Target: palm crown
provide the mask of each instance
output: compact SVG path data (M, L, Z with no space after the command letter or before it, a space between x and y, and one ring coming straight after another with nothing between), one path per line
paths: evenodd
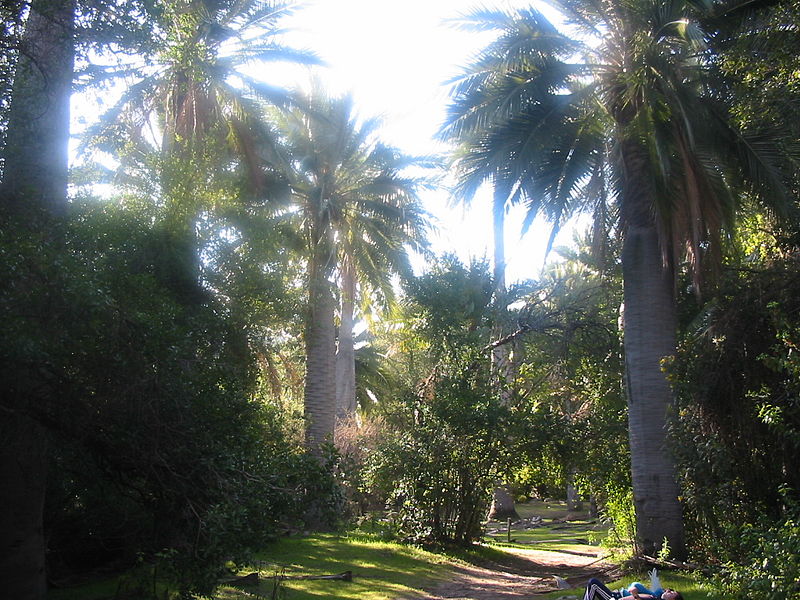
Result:
M760 131L741 131L731 123L725 102L725 88L715 69L713 42L716 32L703 29L722 9L717 4L649 1L553 2L579 34L578 40L562 32L534 8L514 13L476 11L461 21L462 26L497 29L501 35L456 79L445 135L463 145L459 163L463 190L468 193L491 174L506 182L509 197L523 196L532 216L542 212L557 228L576 211L606 209L616 199L624 220L651 219L657 224L665 264L674 265L687 255L699 279L702 255L717 252L720 227L731 221L744 180L750 192L772 192L763 196L774 204L783 197L778 147ZM652 192L646 207L634 207L619 193L626 177L620 154L624 140L639 145L647 157L640 166Z
M290 10L292 4L282 1L172 0L164 4L152 54L144 64L128 65L114 73L137 79L88 134L89 143L122 155L124 168L134 177L154 150L160 153L162 161L196 159L210 146L245 166L253 190L262 193L270 163L275 163L275 153L269 151L272 137L265 125L263 114L265 106L286 104L289 100L287 92L269 85L246 68L274 61L317 62L312 55L283 46L276 39L279 19Z

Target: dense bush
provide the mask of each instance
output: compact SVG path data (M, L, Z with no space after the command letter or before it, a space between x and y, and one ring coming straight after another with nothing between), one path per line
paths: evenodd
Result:
M668 367L680 403L672 434L682 476L682 491L687 525L695 559L720 566L719 585L732 597L768 600L800 597L797 587L800 575L800 531L797 508L800 473L796 467L800 454L800 362L796 353L800 332L800 280L794 259L788 258L727 269L720 280L716 295L693 320Z
M796 350L800 332L800 280L795 264L775 263L764 270L730 270L721 282L718 295L693 323L694 327L679 345L676 359L669 367L681 406L673 433L683 476L683 493L694 538L698 543L697 552L702 552L703 541L720 537L731 526L756 522L763 516L777 522L785 517L786 492L793 501L800 486L800 473L795 467L800 457L800 364Z
M51 461L46 511L50 574L56 579L100 568L125 568L142 559L155 565L186 593L210 591L227 561L239 562L287 525L302 521L310 498L322 506L335 488L329 471L286 440L280 415L267 398L257 396L257 374L246 328L231 308L202 286L194 266L176 262L172 235L131 211L99 207L78 213L67 229L37 237L4 231L0 277L11 283L0 292L2 351L0 376L7 385L3 408L24 412L48 427ZM49 242L56 234L65 241L67 250L55 252ZM174 279L176 268L185 270L179 286ZM328 519L331 511L317 511Z
M368 461L367 480L372 491L387 498L390 521L399 538L416 543L451 544L466 545L482 536L482 523L487 511L492 489L500 474L501 465L506 462L504 445L510 413L491 397L477 372L454 376L444 376L429 382L429 388L420 396L410 394L398 402L389 418L390 430Z
M729 541L721 551L726 557L721 573L717 578L722 589L733 597L741 597L750 600L788 600L800 598L800 522L796 515L775 523L764 521L756 525L749 524L737 527L730 527L725 533L724 539Z

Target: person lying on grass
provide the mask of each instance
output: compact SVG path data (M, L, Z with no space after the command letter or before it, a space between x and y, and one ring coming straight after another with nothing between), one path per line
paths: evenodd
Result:
M587 585L583 600L680 600L684 600L683 596L678 592L669 588L652 590L647 589L642 583L635 582L630 585L627 590L612 591L596 578L591 578Z

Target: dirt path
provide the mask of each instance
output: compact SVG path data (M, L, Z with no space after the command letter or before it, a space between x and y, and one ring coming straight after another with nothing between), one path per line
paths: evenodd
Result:
M504 548L503 564L488 564L481 566L466 565L458 568L452 581L440 584L424 600L514 600L529 599L533 596L558 590L553 574L564 578L573 588L564 590L564 596L580 598L586 581L593 576L613 578L616 566L602 559L599 549L589 546L581 546L579 550L559 552L529 549Z

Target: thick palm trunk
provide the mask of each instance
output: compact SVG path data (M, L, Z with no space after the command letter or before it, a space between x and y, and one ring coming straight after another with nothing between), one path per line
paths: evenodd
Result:
M45 546L43 531L43 515L47 459L47 447L44 427L24 414L3 411L0 421L0 492L0 573L3 583L4 596L16 600L41 600L46 597Z
M664 266L652 209L650 184L646 174L647 154L637 142L627 141L621 147L624 164L623 213L626 227L622 256L624 287L624 343L633 490L637 524L637 536L641 551L650 554L658 550L665 538L674 557L685 557L685 540L674 458L667 440L667 422L674 405L673 393L661 367L662 359L675 353L676 312L673 277L670 269Z
M354 325L355 277L352 266L345 264L342 275L342 291L341 318L336 355L336 422L347 422L353 420L356 415L355 355L353 329Z
M324 270L311 262L310 273L309 310L305 329L306 367L304 406L306 422L306 443L312 452L319 453L322 443L333 441L335 417L335 349L334 300L329 282Z
M73 23L74 0L35 0L31 5L13 84L4 160L3 182L0 186L0 205L6 213L17 218L17 226L50 232L50 218L66 213L69 127L69 105L74 67ZM46 596L45 551L43 525L47 456L45 429L29 415L34 400L27 390L47 388L32 376L13 390L6 390L0 412L0 575L4 597L20 600L42 600Z
M66 210L66 197L68 166L69 106L74 69L74 47L73 36L74 0L35 0L31 5L14 78L5 150L1 200L5 210L28 218L46 214L62 215Z

